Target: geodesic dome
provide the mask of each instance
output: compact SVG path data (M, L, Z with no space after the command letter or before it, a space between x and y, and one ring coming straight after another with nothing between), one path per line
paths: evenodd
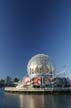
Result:
M42 54L38 54L34 56L29 60L27 67L27 69L28 75L39 74L39 75L42 74L46 74L50 72L53 72L54 71L54 67L53 64L50 59L48 55Z

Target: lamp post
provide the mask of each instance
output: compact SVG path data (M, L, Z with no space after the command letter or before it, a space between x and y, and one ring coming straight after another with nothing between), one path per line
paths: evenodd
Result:
M64 77L66 77L66 71L67 73L66 65L64 65Z

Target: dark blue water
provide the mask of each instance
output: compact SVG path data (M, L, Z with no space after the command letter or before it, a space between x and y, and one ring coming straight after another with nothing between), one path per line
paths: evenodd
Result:
M0 91L0 108L71 108L71 95L65 95L67 94L63 95L31 95L17 94L13 93L15 94L11 93L4 93L4 92L1 88Z

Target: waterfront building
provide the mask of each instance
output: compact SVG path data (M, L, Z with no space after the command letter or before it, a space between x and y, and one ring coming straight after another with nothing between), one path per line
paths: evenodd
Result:
M55 67L49 56L44 54L38 54L34 56L29 60L27 67L27 71L26 75L23 79L18 85L18 86L15 87L18 88L27 88L25 87L29 88L27 87L34 88L40 88L55 87L63 87L70 86L70 82L69 82L68 78L63 77L59 77L57 76L56 78L55 72L56 74L55 69Z

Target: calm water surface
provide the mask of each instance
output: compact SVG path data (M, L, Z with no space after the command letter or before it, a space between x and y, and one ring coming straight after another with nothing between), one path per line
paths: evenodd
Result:
M4 92L1 88L0 90L0 108L71 108L71 95L30 95L18 94L8 93L4 93Z

